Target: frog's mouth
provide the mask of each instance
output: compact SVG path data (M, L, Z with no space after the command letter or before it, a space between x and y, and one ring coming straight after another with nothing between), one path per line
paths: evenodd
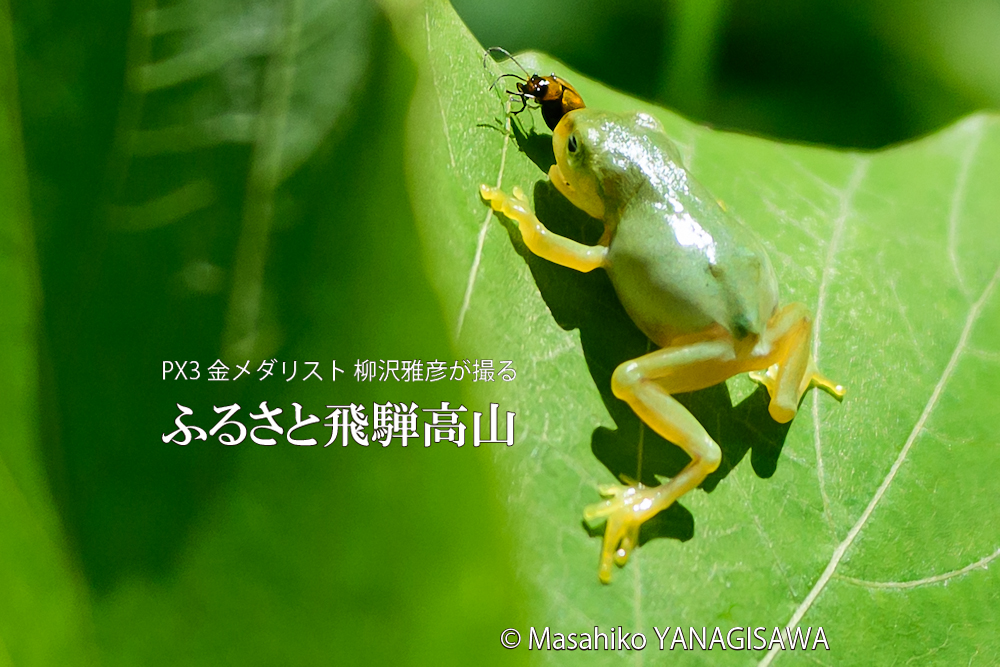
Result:
M556 188L563 195L575 206L581 209L591 216L603 221L605 212L603 204L598 196L588 196L574 187L565 177L558 164L553 164L550 168L548 173L550 181Z
M560 192L569 200L575 203L576 197L576 193L572 185L566 180L557 163L550 166L548 174L550 181L556 188Z

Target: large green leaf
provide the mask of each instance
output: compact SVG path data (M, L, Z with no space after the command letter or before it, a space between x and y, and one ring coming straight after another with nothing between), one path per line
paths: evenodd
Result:
M653 483L653 475L671 476L687 461L681 451L652 435L607 389L614 365L644 352L648 344L624 315L603 272L583 276L532 257L507 222L492 215L477 193L480 182L526 189L544 221L555 231L593 240L595 231L546 186L542 167L552 160L542 119L524 112L510 133L504 132L504 100L488 87L503 68L483 69L481 48L449 7L438 1L395 10L395 25L423 70L411 111L407 146L409 186L422 234L424 256L458 346L471 356L515 360L516 381L489 386L477 394L517 413L517 444L493 454L516 542L516 565L530 595L530 625L565 632L589 632L596 626L643 632L656 653L654 626L767 626L822 626L832 652L775 654L715 650L683 653L672 658L701 663L770 661L847 664L890 663L991 664L999 660L1000 581L989 563L1000 554L1000 507L995 498L1000 439L997 435L1000 349L1000 190L1000 118L976 115L921 141L874 153L840 152L714 131L606 88L538 54L519 58L529 71L556 72L574 83L590 107L649 111L662 121L693 174L763 238L781 281L783 301L804 301L815 313L815 353L825 372L849 387L843 405L813 391L789 428L776 426L766 412L766 395L744 378L682 398L722 445L725 460L717 473L644 529L644 544L607 587L595 576L600 540L581 526L582 507L598 500L597 487L624 473Z

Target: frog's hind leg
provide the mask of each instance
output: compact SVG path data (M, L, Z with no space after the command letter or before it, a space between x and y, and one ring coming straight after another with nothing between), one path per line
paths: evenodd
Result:
M769 412L778 423L786 423L794 417L803 394L810 388L815 386L829 393L839 400L843 398L846 389L820 373L813 360L810 348L812 332L812 316L802 303L795 303L785 306L772 316L762 337L762 344L757 348L764 350L759 360L768 365L766 372L751 373L751 378L765 385L771 397Z
M668 482L656 487L610 485L600 488L606 500L587 507L583 515L588 524L596 524L603 518L607 519L598 574L602 582L609 583L612 561L623 566L637 542L641 524L669 506L680 497L700 484L721 463L721 450L693 415L671 395L711 386L740 371L740 362L731 341L718 339L658 350L622 364L614 372L611 385L615 395L629 404L643 422L664 438L680 446L692 459L691 463Z

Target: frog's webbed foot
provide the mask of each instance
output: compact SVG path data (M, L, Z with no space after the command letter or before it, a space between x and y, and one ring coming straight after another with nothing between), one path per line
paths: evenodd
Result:
M530 222L537 220L531 210L530 204L521 188L515 186L512 191L512 195L509 195L499 188L483 184L480 188L481 197L490 203L491 207L517 223L524 219Z
M584 519L588 526L595 528L606 521L599 566L599 578L602 583L610 583L613 563L621 567L626 563L632 550L638 543L638 537L641 524L653 515L649 511L653 504L651 491L658 487L647 488L639 484L626 486L617 484L599 486L600 495L606 500L587 506L584 511Z
M764 370L749 373L750 378L766 387L771 398L769 411L776 422L785 423L793 418L804 393L813 387L821 389L840 401L846 394L846 388L822 374L817 367L810 351L812 319L803 304L790 304L776 313L769 322L765 335L773 352L768 355L768 359L774 362Z
M846 388L842 385L837 383L821 373L811 359L804 379L808 381L802 392L814 387L821 389L835 398L839 401L843 399L846 393ZM773 364L764 371L753 371L748 374L750 379L764 386L771 396L775 395L778 386L779 364Z

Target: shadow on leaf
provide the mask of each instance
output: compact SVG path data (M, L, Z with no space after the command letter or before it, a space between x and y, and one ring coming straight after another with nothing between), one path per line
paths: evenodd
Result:
M552 133L538 133L533 127L530 132L526 132L520 123L511 123L513 135L519 148L542 172L547 173L549 169L555 162L552 144Z
M566 330L579 329L583 349L590 373L617 428L598 427L593 433L591 447L594 454L618 480L624 476L654 487L660 483L658 477L671 478L681 471L690 460L689 455L645 426L627 404L612 395L611 378L616 366L656 348L636 326L621 306L607 273L599 270L584 274L537 257L526 248L514 224L503 219L515 248L527 263L542 296L558 325ZM725 383L701 390L675 396L705 428L722 449L722 463L699 487L710 493L750 451L752 466L758 477L767 478L773 474L790 425L774 423L767 410L769 395L762 385L735 406ZM569 203L548 181L539 181L534 188L535 212L552 232L589 244L595 244L603 232L603 223L590 217ZM660 536L686 541L694 535L694 520L689 511L677 502L641 526L640 545ZM593 535L603 534L603 528L587 530Z

